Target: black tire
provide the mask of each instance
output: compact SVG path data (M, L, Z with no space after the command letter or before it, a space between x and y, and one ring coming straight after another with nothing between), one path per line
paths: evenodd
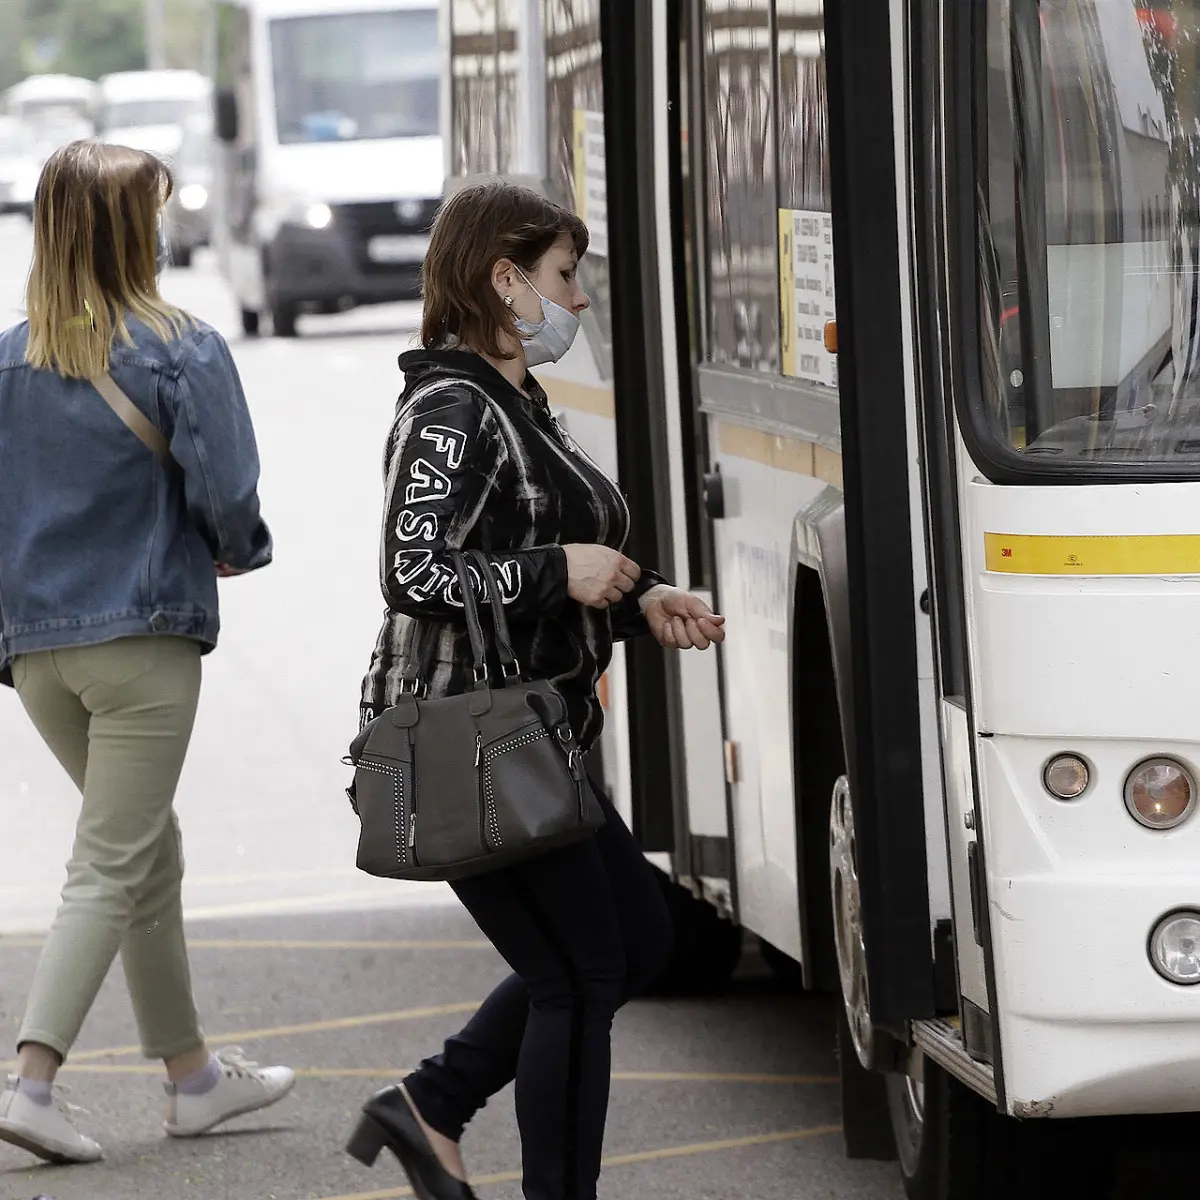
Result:
M911 1200L1060 1200L1067 1196L1084 1200L1101 1200L1111 1192L1119 1141L1110 1122L1041 1119L1021 1122L998 1113L992 1104L928 1060L924 1061L923 1120L913 1125L908 1081L901 1075L889 1075L886 1084L892 1126L906 1196Z
M260 331L260 315L258 311L241 307L240 313L242 332L247 337L257 337Z
M712 905L696 898L685 888L671 881L664 873L655 870L672 917L674 941L671 957L665 970L647 990L647 994L685 996L717 994L726 988L741 959L742 929L721 917Z
M282 338L295 338L297 334L297 328L298 310L296 305L278 300L272 300L271 307L272 328L274 336Z
M884 1075L863 1068L854 1049L843 1003L839 994L836 1000L837 1022L837 1053L843 1137L847 1157L858 1160L891 1161L898 1157L893 1137Z
M170 259L171 265L181 268L191 268L193 261L193 248L190 246L177 246L172 249Z

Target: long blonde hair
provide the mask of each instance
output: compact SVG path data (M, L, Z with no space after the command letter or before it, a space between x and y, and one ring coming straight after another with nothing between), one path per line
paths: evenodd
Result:
M105 374L116 337L132 346L126 319L130 313L144 322L166 341L180 334L189 318L160 298L157 283L158 222L173 186L170 170L155 155L90 139L72 143L56 151L45 164L36 192L34 207L34 256L27 289L29 335L26 359L31 365L70 377L91 379Z

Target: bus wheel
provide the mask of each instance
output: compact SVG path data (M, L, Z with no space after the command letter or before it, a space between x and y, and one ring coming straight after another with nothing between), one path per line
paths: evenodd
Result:
M848 1036L861 1065L867 1070L878 1069L885 1064L891 1046L890 1039L875 1030L871 1016L867 972L867 954L862 914L853 804L848 779L842 775L834 785L831 808L829 832L830 870L835 948Z
M1117 1139L1107 1123L1046 1119L1019 1121L997 1112L993 1105L925 1057L916 1055L912 1074L894 1073L886 1077L888 1105L907 1200L1012 1200L1060 1200L1065 1196L1097 1198L1109 1195L1114 1175Z
M742 929L721 917L714 906L693 896L689 890L671 880L662 872L654 869L671 914L674 933L674 945L666 969L646 991L652 995L701 995L718 993L727 986L741 959Z
M243 333L246 337L254 337L258 335L260 330L260 315L257 310L241 308L240 313L241 325Z

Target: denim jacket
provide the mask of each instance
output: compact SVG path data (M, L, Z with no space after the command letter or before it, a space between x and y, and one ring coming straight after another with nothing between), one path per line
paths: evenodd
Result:
M194 638L206 653L216 645L219 623L215 561L248 571L271 561L272 540L260 516L257 489L259 462L249 411L229 349L217 331L197 322L167 343L141 322L130 319L133 346L115 340L109 373L133 403L167 436L173 462L164 464L127 428L90 383L33 368L24 361L29 331L25 322L0 334L0 673L21 653L98 643L129 635L165 634Z

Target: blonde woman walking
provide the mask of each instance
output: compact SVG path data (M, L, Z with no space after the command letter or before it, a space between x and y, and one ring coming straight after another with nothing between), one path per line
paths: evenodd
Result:
M151 154L87 140L64 147L47 162L36 194L34 260L28 288L28 321L0 334L0 666L41 736L83 794L76 837L60 905L37 967L18 1041L18 1067L0 1096L0 1138L51 1162L88 1162L102 1157L99 1144L78 1132L54 1102L51 1085L119 951L145 1055L164 1060L167 1076L166 1132L174 1136L200 1135L228 1118L274 1104L294 1086L289 1068L259 1068L236 1050L208 1052L193 1001L180 903L183 862L173 799L197 711L202 655L214 648L219 631L216 579L260 568L271 561L271 537L259 514L257 451L247 407L229 350L219 334L162 301L156 281L166 255L161 212L173 186L167 169Z

